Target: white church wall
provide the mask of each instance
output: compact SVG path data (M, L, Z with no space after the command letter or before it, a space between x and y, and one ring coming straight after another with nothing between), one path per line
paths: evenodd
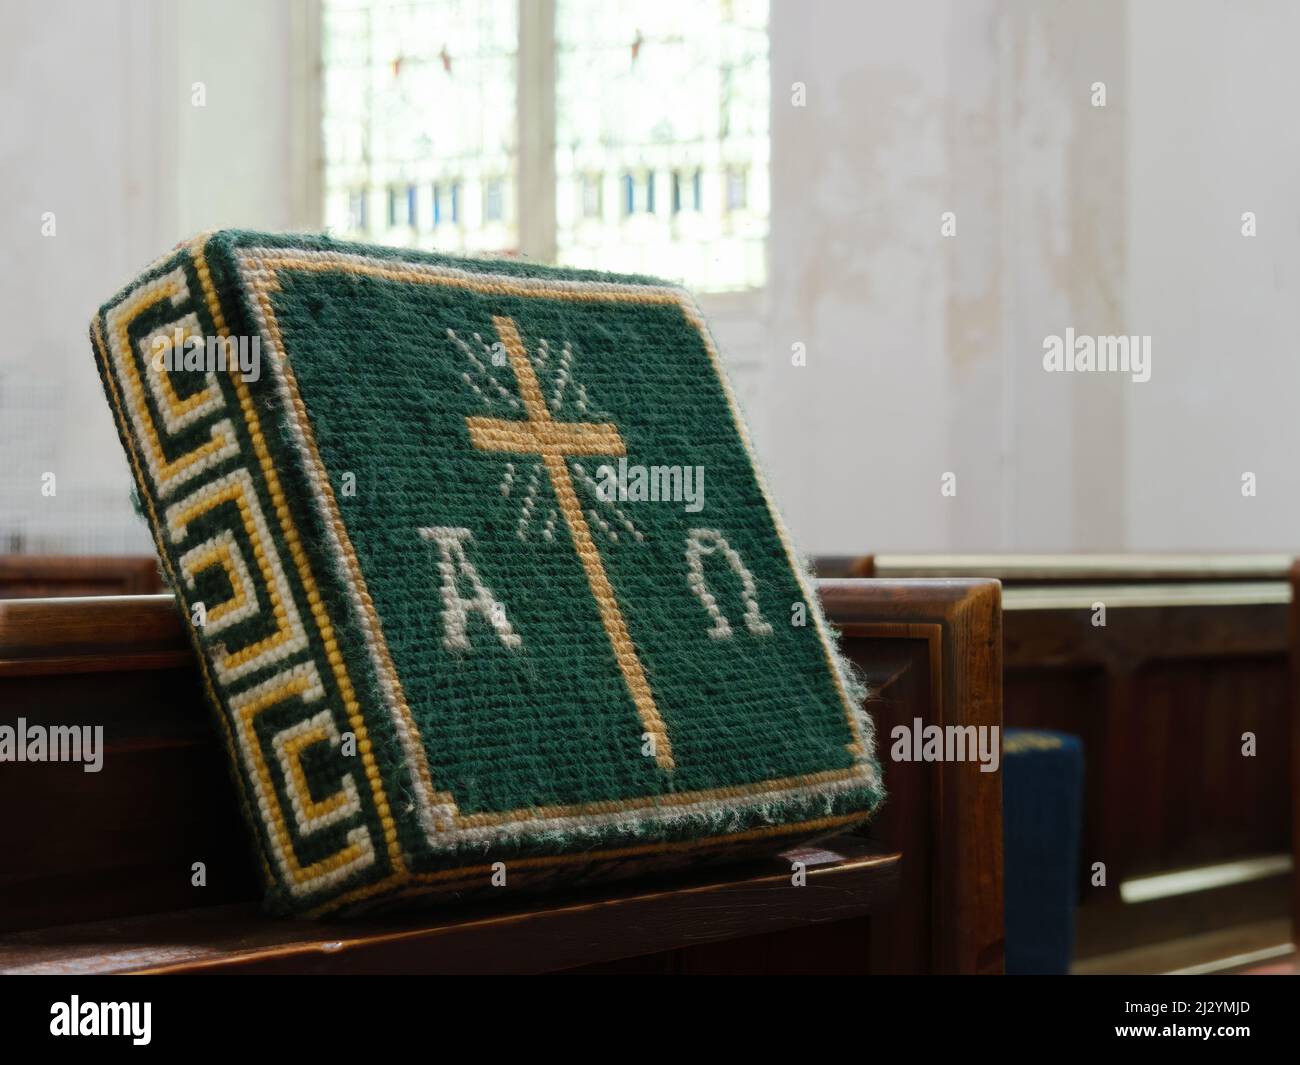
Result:
M765 392L772 397L760 444L797 537L813 553L850 553L870 550L1087 549L1123 544L1125 386L1115 380L1072 380L1042 372L1042 338L1070 326L1101 334L1120 328L1123 287L1123 109L1092 109L1088 86L1100 79L1122 100L1124 79L1122 4L1056 7L991 1L774 6L772 342ZM808 344L808 367L788 366L788 342ZM807 107L790 107L790 83L808 84ZM941 235L944 212L955 213L956 235ZM955 473L955 495L942 495L944 473Z
M1159 2L1131 5L1128 14L1132 89L1126 159L1130 186L1128 280L1131 330L1154 337L1152 380L1131 391L1127 430L1127 545L1138 550L1172 546L1247 549L1294 548L1300 540L1300 428L1295 406L1300 390L1300 140L1292 133L1295 100L1300 99L1300 66L1294 58L1300 36L1300 6L1291 3ZM1255 213L1256 237L1243 237L1243 212ZM1243 473L1256 474L1256 496L1242 495Z
M117 0L92 4L70 0L7 7L0 43L0 187L3 191L0 226L0 314L7 326L0 363L0 551L116 553L151 551L147 530L129 506L130 477L98 381L86 333L94 308L159 254L200 229L223 224L283 230L297 223L302 202L292 176L292 122L282 73L295 62L290 27L300 5L237 0L200 0L180 6ZM193 106L195 80L207 81L206 107ZM49 473L55 474L53 496L43 493Z

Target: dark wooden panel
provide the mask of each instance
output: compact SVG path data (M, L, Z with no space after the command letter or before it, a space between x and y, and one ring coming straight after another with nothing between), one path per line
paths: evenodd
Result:
M1094 626L1089 604L1068 609L1016 607L1005 614L1006 648L1005 716L1009 727L1055 727L1081 736L1087 768L1080 889L1083 905L1119 908L1118 886L1128 878L1290 850L1289 765L1290 691L1285 603L1187 602L1176 605L1140 605L1108 609L1106 627ZM1093 953L1111 940L1101 920L1080 921L1080 954ZM1093 888L1088 875L1094 861L1107 863L1106 888ZM1243 758L1241 737L1248 731L1256 735L1256 755ZM1170 922L1152 919L1140 926L1155 935ZM1193 914L1185 905L1170 904L1171 912ZM1185 932L1206 930L1189 924Z
M1019 593L1008 590L1005 622L1005 668L1067 668L1075 666L1101 666L1113 673L1130 672L1151 661L1212 660L1247 657L1283 660L1287 653L1287 603L1189 602L1177 605L1108 606L1106 626L1093 625L1092 595L1085 595L1071 608L1044 607L1018 598ZM1114 589L1096 588L1097 601L1107 602L1109 592L1119 596L1142 588L1130 585Z
M192 653L170 596L0 602L0 721L11 725L21 718L32 724L103 726L104 768L89 774L78 764L6 763L0 773L0 809L36 811L33 816L0 818L0 928L9 930L229 902L254 897L258 890L255 867L239 817L236 793L204 699ZM209 874L206 888L191 887L191 865L202 860Z
M1288 785L1289 687L1284 658L1228 658L1218 661L1157 661L1114 679L1100 667L1049 669L1007 668L1005 683L1005 714L1009 727L1056 729L1078 735L1084 743L1086 783L1083 854L1088 860L1106 860L1114 887L1121 878L1289 850ZM1115 721L1106 713L1119 685L1126 685L1124 717ZM1242 735L1252 731L1258 744L1255 757L1242 757Z
M130 721L106 726L105 770L93 775L74 765L6 764L0 772L0 804L11 814L0 820L0 843L7 857L0 862L0 930L19 929L199 905L211 905L254 897L259 889L255 867L238 814L237 798L221 751L207 737L199 744L178 736L148 738L128 736ZM191 886L192 862L203 861L208 879L204 888ZM112 689L110 702L145 694L130 685ZM76 723L77 715L54 708L53 717L61 724ZM49 710L27 716L33 722L49 718Z
M1136 673L1134 707L1121 761L1115 766L1115 777L1130 782L1112 827L1126 877L1262 854L1286 852L1289 846L1287 708L1288 698L1285 660L1243 659L1214 662L1155 662ZM1257 754L1243 757L1243 734L1249 730L1257 737Z

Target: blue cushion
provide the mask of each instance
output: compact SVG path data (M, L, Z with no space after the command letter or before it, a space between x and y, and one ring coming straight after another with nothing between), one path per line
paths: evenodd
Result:
M1073 950L1074 914L1077 901L1083 779L1083 748L1078 736L1038 730L1007 729L1005 733L1003 758L1004 784L1006 971L1011 974L1067 974Z

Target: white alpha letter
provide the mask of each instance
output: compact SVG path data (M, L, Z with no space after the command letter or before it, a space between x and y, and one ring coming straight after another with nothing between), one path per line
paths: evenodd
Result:
M475 568L467 559L463 544L473 539L470 530L463 528L434 527L419 529L421 537L436 542L440 553L441 593L443 604L444 648L453 651L472 651L467 632L468 611L478 611L492 627L505 647L515 650L522 645L521 637L514 633L503 607L480 579ZM458 575L467 580L472 593L470 598L462 597L458 583Z

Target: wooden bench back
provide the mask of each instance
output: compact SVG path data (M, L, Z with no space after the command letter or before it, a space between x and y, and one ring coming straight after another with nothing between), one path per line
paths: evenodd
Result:
M20 933L10 952L30 967L59 945L58 926L81 925L69 938L85 944L84 921L142 919L169 911L216 912L224 904L254 900L260 891L225 761L198 684L196 662L170 596L134 597L0 601L0 724L104 725L108 771L91 774L72 764L6 764L0 774L0 808L30 813L0 820L0 932ZM761 905L735 924L728 942L700 944L683 915L678 945L643 962L662 971L745 971L771 968L893 972L1000 970L1002 931L1000 778L972 765L885 765L887 804L867 834L880 851L902 850L899 891L881 916L840 921L834 933L766 931L781 926ZM885 758L890 727L919 717L934 723L1000 725L1000 640L997 584L989 581L827 581L820 586L823 601L848 653L868 680ZM155 927L176 958L175 937L209 922L172 917ZM207 887L191 886L192 863L206 866ZM568 950L551 960L569 968L584 959ZM613 948L605 941L591 959L608 959ZM836 916L833 911L807 914L811 924ZM53 927L57 933L31 939L26 931ZM805 896L810 910L827 906L813 894ZM842 913L864 912L850 898ZM82 945L75 964L91 964ZM205 947L206 965L221 954Z

